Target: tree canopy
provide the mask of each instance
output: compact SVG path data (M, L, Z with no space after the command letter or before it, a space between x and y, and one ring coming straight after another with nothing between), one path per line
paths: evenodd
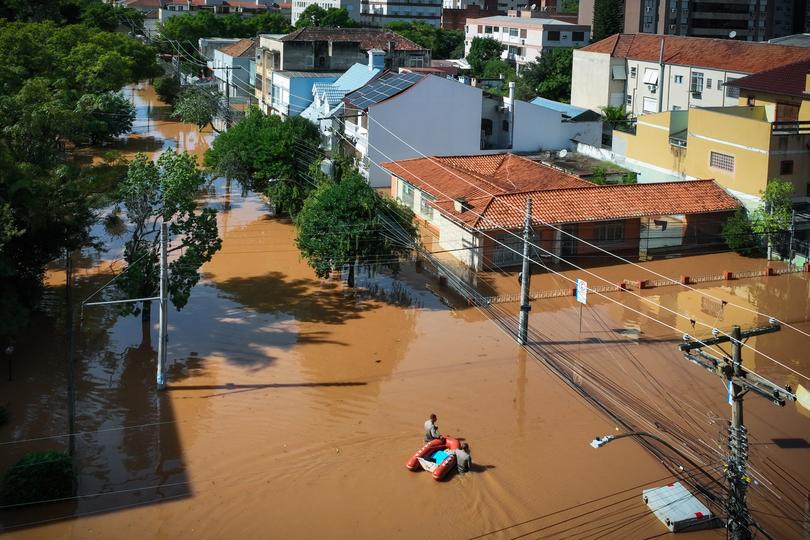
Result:
M296 28L315 27L333 27L350 28L359 26L359 24L351 18L346 8L331 8L325 9L316 4L311 4L302 11L296 24Z
M248 189L266 193L279 211L295 216L302 206L304 200L314 187L308 169L320 141L320 135L316 126L306 119L299 117L291 117L285 120L275 115L265 115L253 106L242 120L217 137L212 146L206 153L204 162L206 166L216 173L237 179Z
M423 47L431 50L433 59L462 58L464 54L464 32L460 30L448 30L422 22L416 22L410 23L402 21L388 23L385 27L392 30Z
M292 30L288 20L279 13L268 13L246 17L242 17L237 14L223 15L215 15L207 10L200 10L189 14L172 16L160 25L160 36L165 39L161 46L164 52L174 52L174 47L169 40L180 42L180 47L189 53L197 49L200 38L216 37L229 38L243 38L254 37L261 33L287 33Z
M172 116L184 122L197 125L199 130L210 124L213 128L213 121L220 116L230 114L222 102L222 97L219 92L202 87L189 86L180 92L176 100Z
M482 75L487 62L494 59L499 59L504 48L503 44L492 38L481 38L477 37L472 39L470 50L466 58L471 67L473 74L480 77Z
M412 243L417 237L412 212L392 199L383 197L376 193L355 169L346 173L335 182L329 181L323 182L306 200L296 219L296 242L302 254L319 277L326 277L333 270L349 265L349 286L354 286L354 260L359 259L361 263L379 263L395 270L399 268L396 259L409 253L412 249L403 241L394 241L390 235L380 234L385 225L395 227Z
M543 54L537 62L530 62L521 68L516 87L516 94L519 99L529 100L537 96L566 103L570 102L571 92L571 81L573 49L569 48L552 48Z
M594 0L593 15L592 41L598 41L623 31L623 4L622 0Z

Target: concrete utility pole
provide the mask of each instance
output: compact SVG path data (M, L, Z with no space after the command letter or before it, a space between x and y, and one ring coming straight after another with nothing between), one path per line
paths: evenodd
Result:
M226 93L226 102L225 121L226 129L229 129L231 127L230 122L230 114L231 110L230 105L230 83L231 71L227 69Z
M75 419L76 415L75 406L76 402L75 395L75 362L74 347L75 343L74 338L73 309L73 294L72 290L73 282L72 254L70 248L65 248L66 268L65 272L66 278L66 310L65 314L67 345L67 382L68 428L69 435L68 440L68 455L73 456L75 452Z
M529 314L531 307L529 303L530 281L531 277L530 254L531 221L532 203L531 198L527 198L526 205L526 212L524 224L523 239L523 252L522 271L520 275L521 293L521 299L518 334L517 340L520 345L527 345L528 322Z
M167 261L168 243L168 223L161 223L160 240L160 259L159 310L159 337L157 359L157 374L156 376L157 386L159 390L165 389L165 378L164 373L167 356L168 334L167 336L168 302L168 265Z
M688 335L683 336L685 341L679 348L687 359L726 379L728 391L728 401L732 408L731 421L729 427L729 451L726 474L729 490L726 508L728 515L727 529L734 540L749 540L752 536L751 529L754 524L747 507L746 492L750 480L747 475L747 433L743 419L743 396L749 391L768 399L777 405L784 406L787 399L796 401L796 396L789 386L782 387L745 369L742 364L742 348L744 341L754 336L776 332L781 329L781 325L772 323L768 326L742 331L738 325L733 326L730 335L719 335L718 331L712 330L715 337L699 341L692 341ZM701 350L705 347L730 342L732 346L732 356L720 358Z

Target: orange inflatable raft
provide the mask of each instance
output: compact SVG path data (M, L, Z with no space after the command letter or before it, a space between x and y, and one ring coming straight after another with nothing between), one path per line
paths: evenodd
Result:
M435 439L428 442L410 458L406 465L409 470L414 471L419 470L420 468L432 473L433 478L438 481L443 479L456 465L456 456L454 450L460 448L460 444L458 440L452 437L444 437L440 439Z

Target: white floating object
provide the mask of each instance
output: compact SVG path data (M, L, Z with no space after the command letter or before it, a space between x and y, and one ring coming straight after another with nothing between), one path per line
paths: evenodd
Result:
M692 531L722 526L720 520L713 515L710 510L695 497L678 481L664 486L648 489L642 491L644 501L657 518L672 532Z

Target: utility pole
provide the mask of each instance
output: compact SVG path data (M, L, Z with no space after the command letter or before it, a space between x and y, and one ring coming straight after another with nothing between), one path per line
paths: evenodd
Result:
M165 378L164 373L167 356L168 335L167 335L168 301L168 265L167 261L168 241L168 224L164 221L161 225L160 238L159 307L159 337L157 357L157 373L156 378L158 390L165 390Z
M65 298L66 302L65 315L67 347L67 391L68 413L68 454L73 457L75 449L75 373L74 356L73 310L72 287L73 283L72 268L72 258L70 248L66 248L65 252L66 266L65 270L66 278L66 285Z
M522 271L520 275L521 295L521 301L519 317L519 324L517 341L521 345L527 345L528 322L529 314L531 307L529 302L530 280L531 276L530 259L531 212L532 210L532 203L531 198L527 198L526 205L526 212L524 224L523 239L523 252Z
M230 85L231 71L226 69L227 76L226 77L226 102L225 121L226 129L230 129L230 114L231 110L230 105Z
M727 527L730 536L735 540L749 540L752 536L751 529L754 524L747 507L746 492L750 480L747 475L747 431L744 424L743 409L743 396L750 391L767 399L779 406L784 406L787 400L796 401L796 396L790 386L782 387L745 369L742 364L742 348L744 341L754 336L781 331L780 325L771 320L770 325L742 331L738 325L733 326L730 335L721 335L715 328L712 332L715 337L699 341L693 341L688 335L684 335L684 343L678 346L688 360L726 379L729 403L732 407L729 434L726 476L729 490L726 508L728 516ZM731 356L717 357L704 351L703 347L731 342L732 350Z

